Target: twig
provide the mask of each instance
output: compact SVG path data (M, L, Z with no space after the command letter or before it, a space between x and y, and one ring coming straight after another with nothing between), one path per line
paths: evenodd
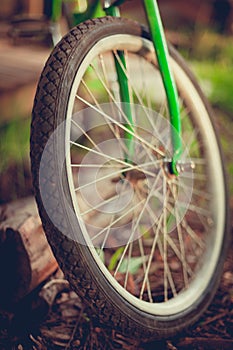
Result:
M223 312L210 318L209 318L200 325L204 326L207 325L215 321L220 319L226 315L227 313L227 311ZM229 315L233 314L231 313L233 312L229 312Z
M79 323L81 319L84 308L83 305L81 309L80 308L80 313L76 323L74 327L70 338L68 343L67 344L65 348L65 350L68 350L70 348L71 344L74 339L74 337L76 333Z

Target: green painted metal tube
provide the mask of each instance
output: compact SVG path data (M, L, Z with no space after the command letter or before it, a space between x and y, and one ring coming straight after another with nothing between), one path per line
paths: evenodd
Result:
M106 14L107 15L115 17L120 17L120 12L118 7L116 6L108 6L110 7L105 7L104 10Z
M119 51L117 52L121 62L121 65L115 57L115 64L119 83L121 100L122 104L122 109L126 117L127 117L128 123L125 125L127 129L131 131L131 133L125 132L126 146L129 152L129 155L132 161L133 151L133 138L134 138L132 133L134 129L133 124L132 109L131 111L130 97L128 84L128 80L125 74L125 72L123 68L124 67L126 68L125 56L123 51ZM126 155L126 161L130 161Z
M52 3L52 9L51 18L52 22L56 22L61 18L62 12L62 0L53 0Z
M157 57L158 62L162 77L166 92L170 116L170 120L172 127L171 133L172 135L173 150L172 169L173 173L177 175L176 163L179 159L181 155L182 151L181 132L181 123L180 112L177 89L175 84L169 63L169 55L162 22L159 11L157 1L155 0L144 0L145 9L147 16L151 34L153 42Z
M73 13L73 25L76 25L88 19L93 18L101 17L105 16L105 13L102 8L101 1L97 0L96 1L89 3L88 4L86 11L82 13Z
M133 151L133 138L134 138L132 133L134 129L133 122L132 112L130 102L130 96L128 83L128 79L125 73L126 66L125 55L123 51L117 51L118 57L119 55L119 60L114 56L115 65L119 84L120 94L122 105L122 109L126 117L127 117L128 123L125 125L127 129L131 131L131 134L126 131L124 136L126 140L126 146L128 150L128 155L125 155L125 159L128 163L132 161ZM108 7L110 8L105 8L106 14L111 16L118 17L120 16L119 8L115 6Z
M116 8L128 0L115 0L113 1L105 1L104 4L104 9L106 10L111 7L114 8L114 7Z

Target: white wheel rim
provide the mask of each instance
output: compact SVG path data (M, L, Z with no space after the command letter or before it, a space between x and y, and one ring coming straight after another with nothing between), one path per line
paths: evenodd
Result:
M164 316L174 315L184 311L192 306L201 297L208 286L216 268L221 250L224 230L224 223L225 201L224 192L223 173L221 167L221 161L216 140L212 126L209 120L208 114L202 102L193 85L182 70L174 60L171 60L172 65L178 86L183 86L192 98L189 102L193 107L194 112L200 115L205 124L205 130L201 130L205 134L206 146L211 166L212 181L216 186L214 190L214 198L218 198L215 216L217 220L215 224L216 239L212 246L211 255L206 257L206 261L196 277L191 283L189 289L181 292L178 296L165 302L151 303L140 300L124 289L113 277L104 264L100 263L100 259L94 248L91 248L91 241L88 242L88 234L86 234L87 243L90 247L92 254L103 274L116 291L126 300L137 308L145 312L153 315ZM130 42L131 44L129 49L136 53L143 47L147 48L149 52L153 55L153 49L151 44L148 40L128 35L114 35L101 40L91 49L84 59L76 75L73 85L69 100L67 115L66 134L66 154L70 154L70 133L73 103L74 103L77 88L83 75L93 58L103 51L111 50L114 42L118 49L123 48ZM77 217L81 215L77 204L71 169L71 161L69 155L66 158L66 165L71 196ZM79 221L82 231L86 231L85 223ZM196 121L201 123L200 119Z

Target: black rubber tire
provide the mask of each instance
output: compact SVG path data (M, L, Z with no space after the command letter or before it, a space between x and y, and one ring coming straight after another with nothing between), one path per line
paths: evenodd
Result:
M88 21L72 29L54 49L45 66L39 82L34 103L31 130L31 158L33 181L38 208L47 237L60 266L64 272L72 287L77 293L92 309L103 323L131 337L149 340L173 335L189 325L194 323L208 306L216 291L222 270L228 241L228 215L226 211L225 230L226 234L222 244L219 262L214 275L204 295L190 308L181 314L166 317L150 315L134 307L119 295L102 273L93 258L89 248L72 240L72 233L77 227L77 223L67 208L67 202L72 209L72 202L68 195L69 191L65 170L62 175L58 170L58 154L65 157L63 146L56 144L56 140L46 150L49 162L44 175L44 181L43 185L46 189L51 210L61 229L57 229L44 207L40 192L39 171L42 155L45 149L47 142L54 131L64 120L66 113L66 105L75 72L78 68L80 63L93 45L102 38L112 34L130 34L149 38L148 33L137 23L123 19L107 17ZM183 61L172 47L170 53L174 59L182 68L190 78L201 96L201 92ZM207 103L202 96L203 101L211 117L211 112ZM61 232L71 233L69 235Z

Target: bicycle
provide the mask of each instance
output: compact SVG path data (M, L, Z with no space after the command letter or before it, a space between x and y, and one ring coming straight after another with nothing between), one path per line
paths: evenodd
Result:
M38 208L48 240L61 267L74 290L92 309L101 321L123 333L141 339L153 339L173 335L197 321L208 306L217 290L223 267L229 236L228 204L225 172L218 140L212 120L212 111L198 84L184 61L170 44L166 43L157 2L149 0L143 1L150 30L131 20L120 18L119 7L124 0L106 1L102 10L106 12L106 17L89 19L83 14L85 21L71 29L55 47L46 63L39 82L34 102L31 135L31 157L33 180ZM93 2L99 8L101 2Z

